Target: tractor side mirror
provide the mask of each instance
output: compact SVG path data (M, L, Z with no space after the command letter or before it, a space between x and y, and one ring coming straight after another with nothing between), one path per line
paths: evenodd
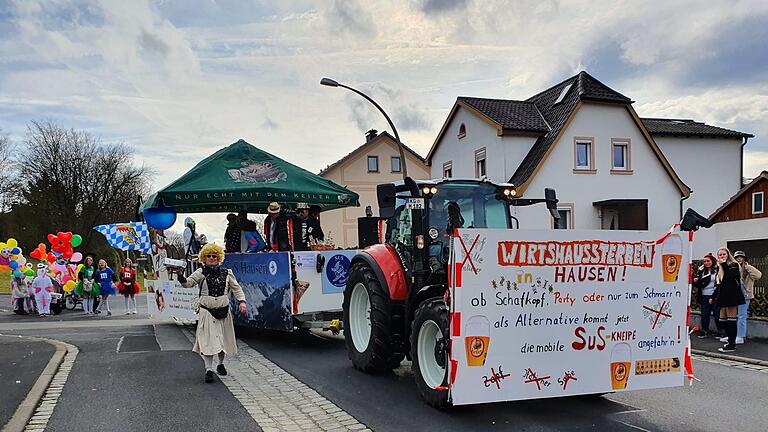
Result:
M395 212L395 205L396 189L395 184L391 183L377 185L377 196L380 218L385 219L391 218Z
M545 188L545 198L546 206L549 210L556 223L560 217L557 207L558 200L556 197L556 191L551 188Z

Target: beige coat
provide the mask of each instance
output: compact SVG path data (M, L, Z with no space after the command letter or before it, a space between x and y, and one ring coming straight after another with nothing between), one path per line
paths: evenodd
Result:
M218 320L213 317L209 311L200 307L197 313L198 319L195 342L193 351L203 355L215 355L223 351L228 355L233 355L237 353L237 348L231 311L224 319ZM224 296L214 297L208 295L207 283L203 274L202 269L198 269L190 275L182 286L189 288L195 286L201 287L201 293L197 303L208 308L216 308L230 306L229 291L239 301L245 301L245 296L243 290L236 280L231 270L228 270L229 274L226 281L227 289Z
M748 299L754 299L754 283L762 277L762 273L754 267L746 263L741 267L743 267L742 281L748 292Z

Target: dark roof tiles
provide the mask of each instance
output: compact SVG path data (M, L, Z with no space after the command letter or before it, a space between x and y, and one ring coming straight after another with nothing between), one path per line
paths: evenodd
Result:
M459 97L458 100L467 104L474 108L502 127L503 129L521 131L538 132L545 133L549 131L549 127L536 107L532 102L498 99L492 99L468 97Z
M650 118L641 118L642 122L652 135L665 136L689 136L710 137L715 138L719 137L726 138L751 138L755 135L709 125L689 119L672 119Z

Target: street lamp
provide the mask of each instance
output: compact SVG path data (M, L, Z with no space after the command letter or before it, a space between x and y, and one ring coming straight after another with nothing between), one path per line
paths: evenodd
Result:
M371 98L357 89L347 86L329 78L322 78L320 82L321 85L332 87L341 87L349 90L363 97L377 108L383 115L385 117L395 136L398 146L400 158L400 162L403 179L407 178L406 162L404 152L404 147L400 139L398 132L390 118L378 103L377 103Z

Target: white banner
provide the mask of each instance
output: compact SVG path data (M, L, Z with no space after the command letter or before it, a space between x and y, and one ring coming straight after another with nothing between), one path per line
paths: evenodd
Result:
M176 280L151 280L145 279L144 283L147 291L147 302L149 315L154 318L176 318L184 320L195 321L197 318L194 312L194 305L198 297L198 287L186 288L181 287Z
M690 240L688 232L654 233L643 232L554 230L544 231L460 229L453 245L451 324L452 349L449 376L452 401L456 405L678 386L683 385L685 374L684 364L688 337L686 324L690 273Z

